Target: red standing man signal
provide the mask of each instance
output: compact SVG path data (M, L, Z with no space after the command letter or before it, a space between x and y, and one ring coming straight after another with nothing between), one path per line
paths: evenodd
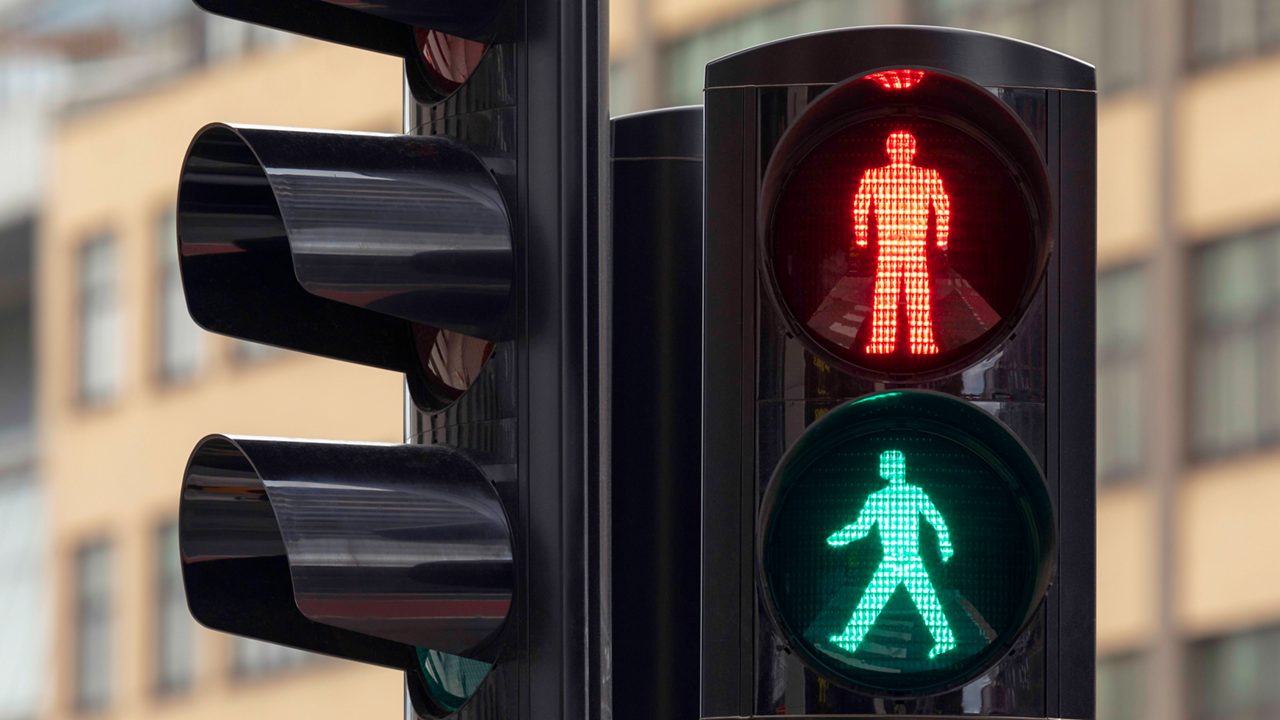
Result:
M950 218L949 200L937 170L912 165L916 152L916 138L908 131L894 131L888 137L886 145L890 165L868 169L861 179L853 201L854 231L857 246L866 247L869 240L869 220L873 207L877 222L879 251L873 300L872 337L865 349L867 354L891 354L896 348L899 297L905 291L909 332L909 353L915 355L938 354L939 348L934 337L930 296L930 278L926 253L930 209L936 217L936 241L939 249L945 249L948 241Z

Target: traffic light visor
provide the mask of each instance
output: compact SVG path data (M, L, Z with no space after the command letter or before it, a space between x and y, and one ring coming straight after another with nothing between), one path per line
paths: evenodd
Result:
M512 237L505 204L497 184L480 159L463 146L447 138L294 130L213 124L200 131L191 144L180 174L177 219L180 269L190 316L202 327L225 335L406 373L415 400L422 408L440 406L429 358L442 333L490 342L505 338L509 330L513 258Z
M766 173L761 207L762 249L770 289L784 317L818 354L838 365L872 376L916 379L971 364L1006 337L1030 301L1043 274L1050 248L1050 195L1041 153L1022 121L990 91L937 71L904 68L881 71L847 81L820 98L782 135Z
M1052 507L1042 475L1031 456L1006 426L979 408L948 396L926 392L895 392L872 396L837 408L815 423L785 456L770 482L761 511L760 574L768 607L790 645L821 675L855 689L885 695L930 694L959 686L997 662L1021 634L1041 601L1050 577L1055 534Z
M419 672L418 647L488 661L498 653L498 637L510 607L513 581L510 527L496 491L482 471L459 452L443 447L331 443L212 435L198 443L185 471L179 513L179 533L185 591L193 617L210 628L312 651Z

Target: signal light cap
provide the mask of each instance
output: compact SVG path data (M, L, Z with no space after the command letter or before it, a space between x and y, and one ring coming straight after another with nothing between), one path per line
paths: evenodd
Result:
M193 139L180 172L177 217L180 271L190 315L204 329L234 337L402 372L419 388L423 362L414 339L414 327L447 330L487 340L503 340L510 326L510 297L514 267L512 235L505 202L493 176L471 150L448 138L294 130L214 123L203 128Z
M415 672L420 668L415 647L492 662L501 646L497 641L511 605L513 581L511 531L499 495L482 470L462 454L447 447L335 443L210 435L196 445L184 474L179 514L179 534L185 592L192 615L206 627L311 651Z

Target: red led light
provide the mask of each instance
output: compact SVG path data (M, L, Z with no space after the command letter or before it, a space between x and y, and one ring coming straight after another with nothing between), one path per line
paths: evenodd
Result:
M899 297L905 292L909 333L909 352L914 355L938 354L939 348L934 337L930 290L931 279L926 253L930 211L936 215L936 247L945 249L948 241L950 217L949 199L937 170L915 166L916 138L909 131L899 130L890 133L885 144L890 164L866 170L859 183L853 201L854 231L857 247L867 247L869 238L869 219L874 211L880 236L873 304L873 336L864 349L867 354L891 354L896 348Z
M886 90L903 90L908 89L921 82L925 75L925 71L916 69L894 69L870 74L865 77L879 84Z
M790 332L830 364L889 379L916 378L947 373L972 362L1010 334L1031 300L1049 256L1049 193L1041 153L1020 119L989 91L941 73L905 69L879 72L850 82L819 97L778 139L760 190L768 288Z
M453 92L468 80L483 58L488 47L486 43L462 38L434 30L418 28L415 32L415 38L419 52L420 67L432 91L442 97Z

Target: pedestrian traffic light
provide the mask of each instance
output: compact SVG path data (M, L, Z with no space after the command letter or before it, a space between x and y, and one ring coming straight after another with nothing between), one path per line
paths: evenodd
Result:
M707 718L774 715L959 714L1091 718L1093 714L1093 496L1094 72L1083 62L1016 40L967 31L901 26L813 33L752 48L710 63L706 71L706 178L703 397L702 717Z
M1048 583L1054 545L1052 505L1036 463L1007 427L977 407L938 392L903 391L874 394L839 406L819 419L798 439L778 465L761 505L761 582L766 606L797 654L830 677L867 690L896 695L948 688L980 674L1015 641L1033 616ZM876 530L879 549L868 540Z
M177 216L180 267L189 310L196 321L213 332L403 373L414 410L404 446L209 435L197 445L185 472L179 515L184 582L192 615L214 629L405 671L411 708L420 717L596 718L607 703L607 645L602 642L605 583L599 484L602 464L600 298L599 253L607 240L604 183L605 126L600 92L601 17L594 0L364 1L338 0L195 0L218 14L404 58L408 93L405 135L281 129L214 123L197 132L180 171Z

